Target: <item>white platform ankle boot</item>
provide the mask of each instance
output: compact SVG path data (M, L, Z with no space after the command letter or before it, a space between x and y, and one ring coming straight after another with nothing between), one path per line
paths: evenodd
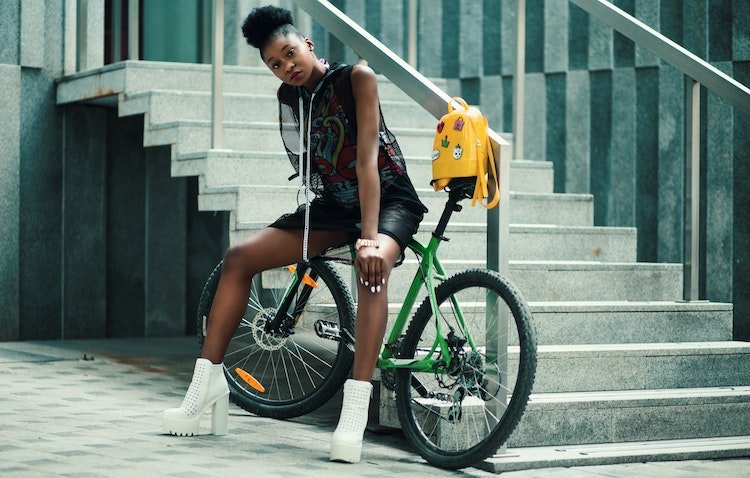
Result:
M349 379L345 383L342 409L338 425L333 435L331 446L330 460L354 463L359 463L361 456L363 435L367 424L369 404L373 387L370 382Z
M192 380L182 404L179 408L168 409L163 412L162 419L164 433L180 436L192 436L198 434L201 419L204 413L211 407L211 432L215 435L227 435L228 407L229 390L224 374L222 364L214 364L207 359L199 358L196 363Z

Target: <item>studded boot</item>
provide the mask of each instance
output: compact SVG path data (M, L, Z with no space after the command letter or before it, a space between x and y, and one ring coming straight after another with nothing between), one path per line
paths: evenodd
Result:
M342 409L338 425L333 435L330 456L331 461L341 461L351 463L359 463L361 456L363 435L367 424L369 404L373 388L370 382L350 379L345 382Z
M228 407L229 389L223 371L223 364L214 364L207 359L199 358L196 362L192 380L181 406L177 408L165 410L162 416L162 422L164 433L180 436L192 436L198 434L201 417L211 407L211 432L215 435L227 435Z

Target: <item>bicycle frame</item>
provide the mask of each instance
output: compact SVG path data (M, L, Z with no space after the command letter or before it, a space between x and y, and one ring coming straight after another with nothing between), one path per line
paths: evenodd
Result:
M460 201L472 196L466 192L473 186L472 182L457 182L455 188L449 192L449 197L437 226L433 232L430 240L426 246L413 238L407 247L420 257L419 265L398 315L378 358L377 367L384 370L407 368L420 372L428 372L437 371L438 363L449 364L451 359L450 347L440 331L440 323L435 313L438 309L435 291L437 281L445 280L447 276L437 256L440 243L447 240L444 233L452 214L461 210ZM402 359L394 356L393 347L402 335L409 320L422 286L426 288L436 322L437 336L428 354L424 358ZM302 278L309 269L309 264L299 263L292 280L285 292L280 306L273 319L265 325L266 332L280 331L287 318L296 318L304 307L311 290L311 285L304 284L293 314L289 314L289 309L296 290L303 282ZM475 346L473 338L466 325L459 305L455 298L451 298L451 303L458 318L458 322L471 348ZM441 356L437 359L432 357L439 347Z
M444 235L447 224L453 212L461 211L461 206L457 203L466 197L464 187L459 186L449 193L449 198L436 228L426 246L416 240L412 239L408 247L420 257L419 266L391 330L378 358L377 368L384 370L391 370L401 368L406 368L419 372L429 372L436 371L437 363L449 364L451 359L451 352L446 340L440 332L440 323L436 315L438 309L435 291L437 281L445 280L447 276L437 256L440 243L447 240ZM427 355L422 358L401 359L394 356L393 347L401 336L412 315L412 311L423 285L427 291L436 324L437 333L436 339ZM474 347L473 338L465 325L463 316L459 304L452 297L451 302L470 346ZM440 349L440 358L436 359L432 357L438 348Z

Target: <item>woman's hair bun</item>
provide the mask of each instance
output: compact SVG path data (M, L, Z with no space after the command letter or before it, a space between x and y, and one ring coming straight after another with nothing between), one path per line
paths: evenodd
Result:
M292 13L289 10L275 6L269 5L270 6L259 7L252 10L245 20L242 26L242 32L247 41L247 43L256 48L261 49L270 38L269 37L280 27L284 25L293 25Z

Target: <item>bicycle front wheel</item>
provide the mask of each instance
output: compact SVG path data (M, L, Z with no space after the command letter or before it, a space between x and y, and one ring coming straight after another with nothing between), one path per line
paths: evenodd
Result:
M234 335L231 339L224 360L225 372L230 390L230 398L243 409L262 416L276 418L291 418L313 411L330 399L343 385L352 366L353 354L341 337L346 333L353 337L355 312L351 295L340 275L328 262L314 259L310 264L309 275L315 279L315 288L305 285L298 287L289 311L296 310L298 300L306 300L291 334L265 333L264 324L273 318L291 278L278 270L257 275L252 282L247 308ZM221 274L220 263L209 278L202 293L197 312L199 344L202 349L212 305ZM238 368L254 377L266 390L260 391L249 384L238 372Z
M531 392L536 368L536 339L531 314L520 293L505 279L497 273L486 270L469 270L449 278L436 289L438 312L435 317L428 297L418 309L408 329L400 351L400 358L432 358L437 361L433 371L419 372L404 368L396 371L396 395L398 415L405 435L423 458L433 465L444 468L457 469L472 465L495 453L508 438L520 420ZM442 337L450 350L449 358L441 357L441 349L435 345L438 336Z

